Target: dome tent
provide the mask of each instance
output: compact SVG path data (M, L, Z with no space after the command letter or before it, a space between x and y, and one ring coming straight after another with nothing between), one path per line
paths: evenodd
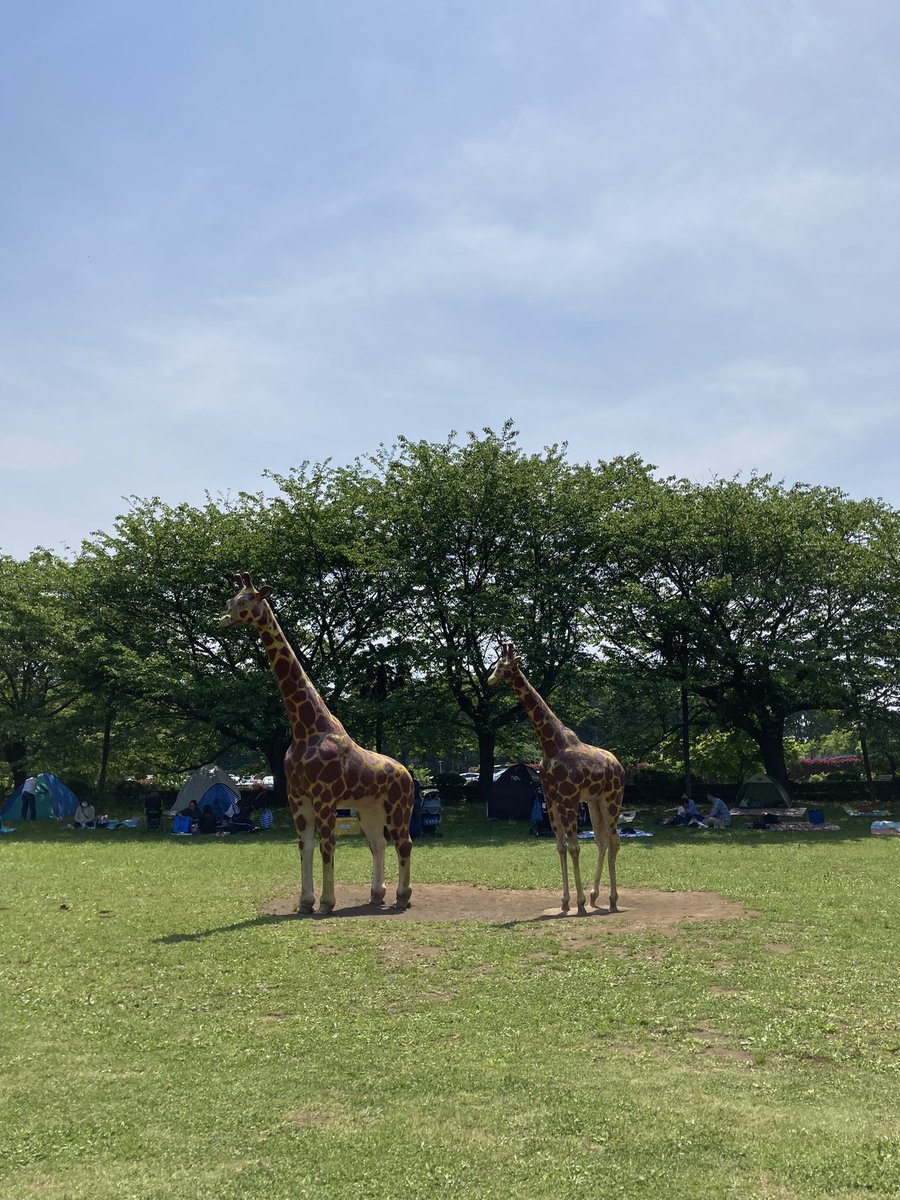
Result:
M735 800L736 808L758 810L791 807L791 799L783 785L767 774L760 773L752 776L743 783L737 793Z
M507 769L494 781L487 803L487 818L495 819L531 820L536 788L539 786L539 775L534 767L524 763L517 763Z
M191 800L195 801L198 809L202 811L205 805L210 804L217 818L229 817L238 809L239 797L237 782L222 769L214 764L208 764L195 771L186 781L178 793L169 815L176 815L189 807Z
M35 804L36 818L40 820L53 819L60 819L73 816L79 804L78 798L58 777L50 773L37 774L37 786L35 794ZM19 785L3 802L0 815L14 818L20 817L23 785Z

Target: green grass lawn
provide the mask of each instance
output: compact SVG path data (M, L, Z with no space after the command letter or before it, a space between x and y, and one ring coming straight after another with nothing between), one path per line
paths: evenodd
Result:
M282 813L275 830L255 838L181 839L138 831L80 833L17 822L17 833L0 839L2 881L0 1198L53 1200L230 1197L336 1200L572 1198L891 1198L900 1195L900 1029L898 1025L900 839L872 838L866 821L840 815L841 833L711 833L653 828L656 838L622 844L618 882L624 906L629 887L718 891L756 911L752 918L679 926L672 934L627 932L610 918L586 945L566 946L561 924L403 923L375 919L309 921L259 916L262 901L297 892L298 856ZM554 845L529 837L525 827L445 809L443 836L415 846L412 881L559 888ZM338 842L338 905L342 884L367 882L370 858L360 838Z

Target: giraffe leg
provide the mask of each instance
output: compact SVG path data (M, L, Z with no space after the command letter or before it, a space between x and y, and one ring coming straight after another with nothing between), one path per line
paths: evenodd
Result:
M292 816L298 836L298 845L301 863L301 886L298 912L303 913L311 913L314 909L315 901L313 877L313 864L315 841L313 830L314 824L312 805L308 798L293 796L289 790L288 798Z
M332 912L336 903L334 873L334 858L336 838L335 830L336 812L335 806L332 802L316 811L316 831L318 836L320 853L322 861L323 879L318 911L323 914Z
M313 882L313 864L315 843L312 828L298 838L298 843L301 860L301 891L298 912L303 913L313 913L315 905L315 898Z
M618 912L617 904L618 892L617 894L615 864L620 842L616 823L617 815L617 810L611 813L609 829L609 863L610 891L609 912Z
M589 808L591 823L597 848L597 857L593 888L590 894L590 901L592 906L596 905L599 895L604 861L607 853L607 826L603 819L603 815L596 804L589 804Z
M412 841L407 837L396 842L396 851L398 859L398 884L395 902L396 908L405 909L410 906L412 890L411 885L411 859Z
M398 806L393 811L393 819L386 821L385 832L394 843L398 861L398 883L394 906L402 910L410 907L412 890L411 885L411 862L412 842L409 836L409 829L414 797L412 779L407 777L403 789L403 794Z
M580 870L580 850L577 838L577 820L575 828L568 833L568 852L571 857L578 911L583 913L585 909L585 898Z
M570 898L568 868L568 855L565 840L565 835L562 834L557 837L557 847L560 858L563 891L562 894L561 911L568 912L570 907Z
M373 869L370 896L370 903L374 905L383 905L386 890L384 882L384 859L386 843L384 823L384 814L380 805L376 808L368 807L357 807L357 813L373 857Z

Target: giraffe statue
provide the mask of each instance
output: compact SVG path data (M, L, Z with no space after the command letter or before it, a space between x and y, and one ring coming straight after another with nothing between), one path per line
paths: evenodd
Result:
M580 873L577 822L580 801L587 804L598 850L597 864L590 902L595 906L599 893L604 860L608 850L610 885L609 911L618 911L615 866L619 843L617 825L624 789L624 770L615 756L605 750L582 743L573 731L560 721L523 673L513 645L505 642L500 649L500 657L489 679L492 686L508 681L522 704L538 735L543 753L539 774L561 862L563 890L561 909L566 912L570 906L567 852L571 857L579 912L585 910L585 899Z
M404 766L386 756L363 749L350 738L340 721L330 713L282 632L269 603L270 587L255 588L248 572L233 575L238 592L229 599L219 627L226 628L242 623L254 626L259 633L279 687L292 730L292 743L285 756L288 799L298 838L301 861L300 913L312 913L315 903L313 880L314 834L318 836L323 868L319 913L331 913L335 904L334 865L336 814L338 807L354 807L373 857L371 904L384 904L384 854L388 840L394 843L400 867L395 906L405 910L411 899L410 872L411 843L409 829L414 793L413 780Z

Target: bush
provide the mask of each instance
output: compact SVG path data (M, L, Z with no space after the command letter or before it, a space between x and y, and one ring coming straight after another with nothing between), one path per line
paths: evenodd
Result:
M442 803L448 805L461 805L465 796L466 782L459 773L452 772L433 775L433 782L439 793Z

